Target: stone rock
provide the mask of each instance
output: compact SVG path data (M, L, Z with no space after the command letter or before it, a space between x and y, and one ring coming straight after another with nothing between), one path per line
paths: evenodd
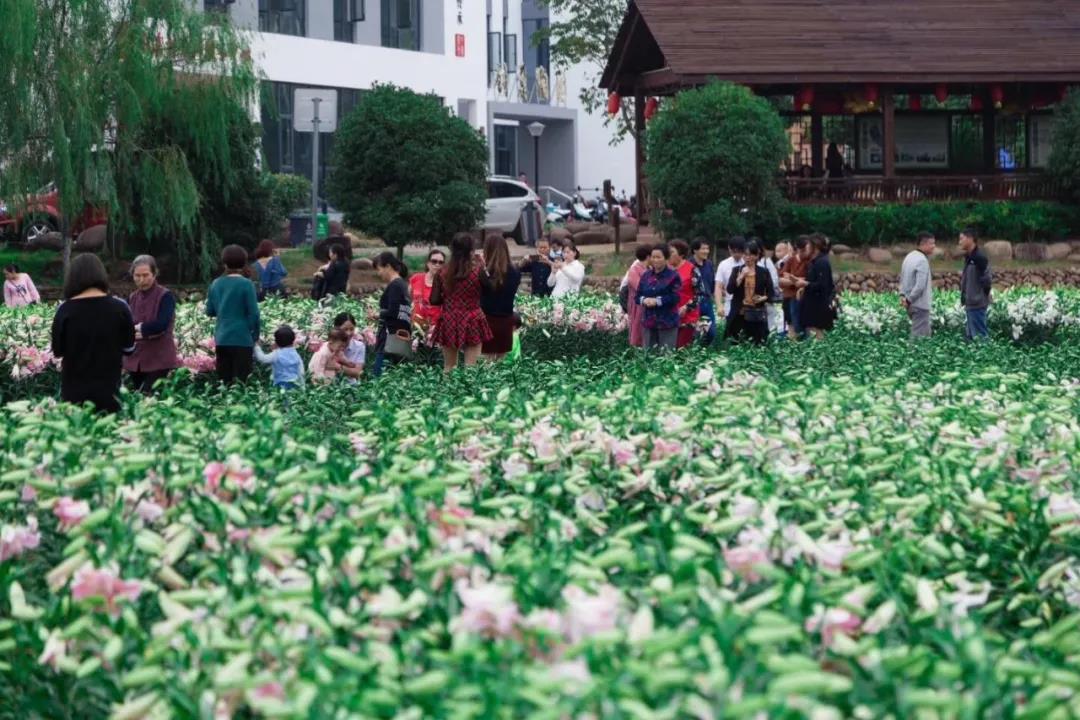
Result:
M1021 243L1014 246L1014 259L1019 260L1033 262L1038 262L1045 261L1048 255L1047 251L1048 249L1047 245L1043 243Z
M28 245L28 249L35 250L43 250L62 251L64 246L64 241L62 235L58 232L51 232L36 239Z
M849 246L842 244L836 244L832 246L832 252L839 254L842 253L852 253L853 249Z
M1080 240L1071 240L1067 242L1070 245L1074 252L1080 253Z
M554 227L549 234L549 239L561 241L571 240L573 236L571 232L566 227Z
M318 241L314 246L313 250L315 258L324 262L329 260L329 252L331 246L338 245L342 247L348 260L352 260L352 246L351 242L348 238L341 236L330 236L326 238Z
M359 271L368 271L373 270L373 261L369 258L357 258L352 261L351 265L352 269Z
M1073 251L1072 247L1069 243L1063 242L1051 243L1047 248L1047 260L1062 260L1068 258Z
M995 240L984 242L982 248L991 261L1004 260L1011 260L1014 255L1013 245L1009 241Z
M575 235L581 232L584 232L592 228L595 224L586 222L573 221L565 223L565 229L571 233L571 235Z
M902 259L906 257L909 253L915 249L913 245L902 243L891 246L891 252L894 257Z
M349 236L344 230L344 226L339 220L329 221L328 227L329 229L329 236Z
M892 262L893 258L892 254L887 248L869 248L867 252L867 257L870 262L877 264L888 264Z
M620 226L620 243L636 243L639 233L639 228L638 224L624 221ZM612 231L612 242L614 242L614 234Z
M97 225L83 231L76 239L73 245L73 249L82 252L95 252L99 251L104 247L107 237L107 225Z
M1073 263L1080 263L1080 252L1075 252L1069 256L1068 260Z
M573 241L575 245L580 246L610 244L614 242L614 229L609 227L599 226L597 229L592 229L577 233L573 237Z

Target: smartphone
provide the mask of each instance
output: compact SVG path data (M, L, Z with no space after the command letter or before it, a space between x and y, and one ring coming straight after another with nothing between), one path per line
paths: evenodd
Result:
M563 253L559 252L551 251L549 254L549 260L553 262L563 260Z

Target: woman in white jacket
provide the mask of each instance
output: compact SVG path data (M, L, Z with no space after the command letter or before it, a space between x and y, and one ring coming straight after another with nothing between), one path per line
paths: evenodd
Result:
M548 279L548 285L553 288L552 297L559 298L580 292L585 276L585 266L579 261L580 253L573 244L568 242L563 247L563 259L555 261Z

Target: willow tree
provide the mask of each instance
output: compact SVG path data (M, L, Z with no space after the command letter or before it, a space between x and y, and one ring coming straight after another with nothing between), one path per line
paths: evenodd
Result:
M174 237L179 267L207 269L212 240L200 218L200 186L192 171L192 158L227 188L239 160L230 139L236 106L249 107L257 83L244 36L230 26L225 14L196 12L187 0L4 0L4 26L0 39L0 194L14 205L46 182L54 182L59 192L66 260L70 252L69 221L90 206L108 211L112 236ZM173 132L167 135L153 131L167 114Z

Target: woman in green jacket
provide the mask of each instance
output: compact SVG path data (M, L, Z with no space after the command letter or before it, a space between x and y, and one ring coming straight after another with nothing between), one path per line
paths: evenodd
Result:
M245 275L248 259L247 253L241 246L229 245L224 248L221 256L226 272L212 283L208 295L206 309L209 316L217 319L214 339L217 372L222 382L230 384L236 381L245 382L251 372L253 361L253 349L260 335L260 316L256 291L254 285Z

